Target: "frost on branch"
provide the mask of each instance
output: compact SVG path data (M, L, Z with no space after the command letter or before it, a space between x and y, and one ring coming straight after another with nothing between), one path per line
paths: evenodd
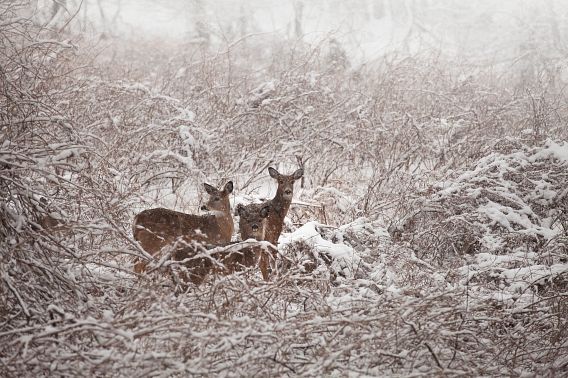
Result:
M0 376L490 376L553 375L566 370L567 187L567 157L565 96L536 82L530 95L516 93L489 68L460 80L459 72L472 70L440 56L390 57L367 68L329 67L328 57L311 47L286 40L252 39L219 52L195 51L195 45L177 49L141 41L99 49L83 37L42 28L18 14L20 1L0 1ZM280 242L278 271L266 283L255 265L240 269L211 269L201 285L188 284L181 294L165 268L134 275L132 260L149 257L132 238L132 219L141 209L162 206L185 212L198 212L201 183L234 180L237 194L231 201L260 202L276 188L266 169L277 164L292 171L300 163L307 172L295 195ZM166 256L152 266L176 265ZM411 210L398 227L385 228Z
M402 228L402 240L407 241L418 256L424 259L434 261L444 266L455 266L467 261L468 265L459 269L466 281L483 277L510 285L510 291L519 293L532 286L555 282L567 282L568 224L568 143L548 140L542 146L513 148L505 153L495 152L479 160L472 169L451 175L437 185L435 191L430 195L417 201L417 212L404 221Z

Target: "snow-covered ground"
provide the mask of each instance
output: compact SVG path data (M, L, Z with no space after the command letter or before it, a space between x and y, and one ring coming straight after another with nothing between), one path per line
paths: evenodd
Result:
M534 74L503 71L501 64L481 66L465 54L457 61L432 52L397 52L380 64L366 66L342 65L326 49L283 36L246 40L219 50L193 44L158 44L149 40L93 42L72 28L45 27L24 17L17 1L0 2L0 370L2 376L563 376L567 370L568 204L568 111L563 87L553 80L554 65L542 55ZM256 265L234 273L212 269L205 281L182 292L173 280L167 255L145 274L133 273L134 259L149 257L132 238L132 220L140 210L159 206L195 214L206 199L203 182L219 187L232 179L231 207L273 198L278 184L268 173L268 166L289 174L301 165L305 175L295 183L294 197L279 240L277 264L267 282ZM305 18L315 20L314 10L306 5ZM498 23L504 15L486 21Z

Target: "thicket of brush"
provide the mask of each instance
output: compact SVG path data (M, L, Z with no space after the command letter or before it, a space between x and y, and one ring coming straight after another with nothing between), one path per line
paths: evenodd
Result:
M388 57L374 66L351 71L325 49L258 36L215 53L191 44L179 50L140 44L102 53L78 37L41 29L21 14L17 1L6 1L0 8L0 375L129 376L188 374L237 376L384 374L549 375L568 369L567 300L568 221L567 162L546 151L565 147L568 136L566 98L562 89L537 79L519 84L518 77L454 62L433 53L409 57ZM358 258L347 276L309 243L294 242L282 247L293 263L271 282L263 282L257 269L217 278L176 297L168 276L132 274L132 257L143 254L131 238L131 221L137 210L165 201L179 210L193 213L197 208L188 192L197 191L203 181L218 183L231 178L242 195L251 194L267 174L266 167L279 164L306 169L300 205L292 207L288 232L311 219L326 224L317 227L324 239L352 247Z

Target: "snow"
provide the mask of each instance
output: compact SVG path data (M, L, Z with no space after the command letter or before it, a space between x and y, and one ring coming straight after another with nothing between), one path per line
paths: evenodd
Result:
M0 328L0 375L80 375L245 376L448 375L475 376L541 374L563 368L562 308L568 267L566 259L566 177L568 157L563 107L537 130L528 94L500 87L517 78L506 75L495 85L491 72L471 73L471 67L447 67L444 55L437 55L434 64L422 58L389 57L359 74L353 68L364 51L341 67L341 52L351 60L351 49L335 44L337 56L330 56L333 34L315 50L304 42L321 38L321 32L270 48L272 35L249 36L232 45L238 24L211 38L226 37L227 49L195 45L187 33L184 49L160 56L169 49L152 44L148 52L141 43L126 51L113 50L78 57L9 40L3 84L13 104L8 110L1 153L0 246L5 319ZM142 254L132 236L132 216L141 208L161 206L193 214L203 193L202 183L236 182L231 204L261 201L274 195L277 183L265 171L269 164L289 173L305 162L305 188L297 188L279 243L276 269L265 282L257 267L231 275L215 274L201 286L189 285L185 292L170 275L168 253L159 257L161 267L137 275L131 271L133 257ZM415 29L407 16L397 20L389 12L408 3L389 2L385 22L369 21L376 42L360 41L361 50L380 48L406 37L390 32L376 39L377 31L400 22L409 34ZM44 213L69 215L63 231L47 232L37 227ZM331 21L306 2L293 2L306 7L301 20L311 27L319 20ZM209 251L226 251L259 242L248 240ZM373 20L378 2L367 1L365 15ZM301 13L290 4L279 4L287 16ZM417 2L405 14L425 12ZM37 34L57 34L53 24ZM15 35L35 37L12 25ZM262 7L249 20L270 13ZM546 101L554 88L540 88ZM409 38L407 48L412 51L419 41ZM32 52L22 55L16 48L24 46ZM42 74L28 76L30 66ZM271 21L263 17L259 25L266 27ZM35 59L44 55L53 61Z
M151 93L151 89L148 86L141 83L122 83L122 88L126 90L133 91L140 91L146 93Z
M489 268L501 265L505 263L518 262L532 261L537 258L537 254L533 252L526 253L522 252L516 252L508 255L495 255L488 253L479 253L475 256L477 263L477 268Z
M195 147L196 142L188 126L182 125L179 129L179 133L181 138L183 142L188 148L192 148Z
M545 280L551 280L559 276L568 272L568 264L554 264L549 266L545 265L533 265L525 267L509 269L502 271L500 275L505 280L510 283L515 283L522 282L527 286L541 283Z
M168 149L158 150L158 149L153 151L150 155L146 156L145 159L150 161L153 159L165 159L172 158L180 162L186 167L190 169L194 166L194 162L191 156L184 156L173 151Z
M69 149L66 149L53 156L52 159L53 162L62 161L66 160L72 157L76 157L80 156L84 149L78 148L73 148Z
M323 228L328 227L315 221L311 221L306 223L293 232L280 234L279 245L285 248L286 245L292 245L299 242L308 246L308 250L317 261L320 261L321 256L328 256L332 259L330 267L335 273L339 275L338 278L343 277L353 278L358 270L361 269L362 262L361 258L355 251L353 247L341 242L341 230L338 230L334 233L339 242L333 242L323 237L321 233ZM314 273L323 272L324 266L319 266Z
M290 234L282 234L279 243L284 245L287 244L300 241L305 242L317 251L329 254L336 259L342 258L347 259L354 259L354 252L352 248L343 244L335 244L330 241L323 239L317 229L318 226L322 226L318 222L312 221L307 223Z
M124 264L120 264L112 262L107 262L103 264L89 263L82 267L82 266L73 267L70 273L76 275L80 275L86 272L95 275L100 279L111 282L116 281L127 279L131 279L132 275L129 270L129 266L124 266ZM109 252L116 252L114 251L109 251L101 250L99 253L102 255L106 254Z
M505 245L505 240L504 242L503 238L491 233L485 233L480 240L481 244L488 250L497 250L501 248Z
M517 232L529 235L540 235L549 240L555 237L558 233L558 231L549 229L533 223L527 215L527 213L532 215L530 211L526 209L516 210L510 207L502 205L489 201L484 205L480 205L478 208L479 213L488 217L494 224L498 224L510 231L515 231L513 224L523 227Z
M177 107L176 109L179 113L180 114L173 118L178 119L183 121L187 121L193 123L196 121L196 114L194 111L187 108L181 108Z
M538 160L542 160L553 159L560 161L562 163L568 163L568 142L562 142L558 143L552 140L547 140L544 148L539 150L529 157L529 162L534 162Z
M535 264L539 257L538 253L532 252L515 252L508 255L494 255L490 253L478 253L475 257L475 262L462 267L458 269L460 272L465 282L469 282L475 277L483 273L488 273L492 276L501 280L505 286L501 286L501 291L491 294L492 298L502 301L513 299L518 300L519 294L523 294L528 289L538 284L542 284L546 281L550 281L568 272L568 263L562 263L549 265Z

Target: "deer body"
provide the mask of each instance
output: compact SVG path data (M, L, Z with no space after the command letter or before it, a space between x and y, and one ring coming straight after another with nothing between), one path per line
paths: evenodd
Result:
M271 244L265 241L257 241L247 240L242 242L232 242L227 245L215 247L211 249L207 249L203 247L185 246L176 250L172 255L173 260L180 262L185 269L179 272L179 277L184 284L191 282L196 285L200 285L208 275L228 275L240 271L258 264L262 255L273 252L274 248Z
M232 217L230 211L229 195L232 191L234 185L229 181L221 191L205 183L205 188L210 197L207 203L203 208L211 212L206 215L187 214L163 208L150 209L141 212L135 218L133 228L134 238L140 243L141 247L151 255L156 256L164 246L174 244L177 240L182 240L186 243L196 242L206 244L221 244L228 243L231 239L234 228ZM147 262L138 262L133 269L139 274L145 270Z
M249 239L262 240L266 227L266 219L268 215L269 206L251 205L246 208L239 204L237 210L240 217L239 224L243 242L231 243L211 248L206 245L186 244L176 249L172 254L172 259L181 263L183 269L179 272L178 276L184 284L190 281L197 285L201 284L209 274L226 275L260 264L262 255L274 252L274 247L266 241L254 241ZM261 271L265 274L261 266Z
M281 175L276 169L269 167L269 172L270 176L278 181L278 185L276 193L273 199L264 203L263 205L269 205L269 212L267 222L267 226L265 234L265 239L275 245L277 245L279 237L282 231L284 223L284 220L290 207L293 196L294 183L303 176L303 170L299 169L291 175Z

